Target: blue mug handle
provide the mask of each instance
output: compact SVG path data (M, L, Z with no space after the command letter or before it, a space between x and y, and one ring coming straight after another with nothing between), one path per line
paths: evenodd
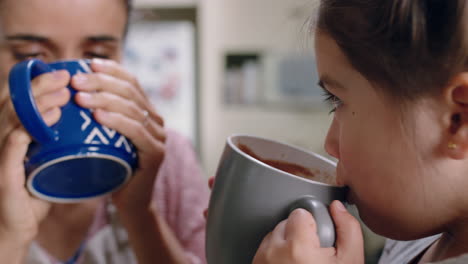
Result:
M31 80L39 75L54 71L52 68L42 61L35 59L19 62L11 69L9 76L9 87L11 99L15 110L20 120L24 127L35 140L41 144L45 144L52 141L58 141L59 137L58 132L49 127L45 122L37 108L31 88Z

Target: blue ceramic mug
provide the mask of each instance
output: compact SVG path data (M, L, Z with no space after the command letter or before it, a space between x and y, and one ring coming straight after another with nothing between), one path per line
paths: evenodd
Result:
M36 59L17 63L12 69L9 76L9 83L11 98L16 112L21 122L33 139L29 147L25 164L27 179L27 187L31 193L43 199L55 202L75 202L107 194L115 190L128 181L137 163L137 152L131 142L124 136L96 122L92 116L92 110L83 108L77 105L73 98L77 91L68 85L72 98L61 110L62 114L60 120L54 125L49 128L43 120L36 106L31 88L31 80L39 75L57 70L67 70L71 76L78 73L92 73L88 60L78 60L62 61L48 64Z

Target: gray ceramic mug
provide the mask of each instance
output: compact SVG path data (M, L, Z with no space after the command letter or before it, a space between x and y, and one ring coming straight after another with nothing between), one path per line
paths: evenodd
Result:
M233 135L228 138L223 154L220 160L209 204L207 223L206 244L207 259L209 264L250 264L262 240L278 223L287 218L290 212L297 208L303 208L311 212L317 222L318 234L322 248L335 245L335 228L328 210L329 204L334 200L345 201L346 188L333 185L335 178L335 163L318 155L290 145L271 140L258 137L243 135Z

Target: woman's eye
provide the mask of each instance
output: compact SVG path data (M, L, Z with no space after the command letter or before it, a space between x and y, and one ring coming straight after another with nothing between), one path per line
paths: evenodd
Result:
M86 58L97 58L104 59L108 59L111 57L107 54L98 53L92 52L86 52L85 55Z
M42 55L42 58L44 54L40 52L34 53L26 53L14 52L13 54L14 58L18 61L21 61L34 58L40 58Z
M326 98L323 100L332 106L332 111L331 109L330 113L334 113L342 104L342 103L341 99L336 96L328 91L329 90L324 90L324 92L323 96Z

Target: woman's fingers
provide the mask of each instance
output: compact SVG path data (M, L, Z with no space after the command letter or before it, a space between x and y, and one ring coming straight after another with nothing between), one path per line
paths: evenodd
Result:
M148 111L141 108L133 101L131 101L114 94L106 92L88 93L80 92L76 94L75 100L82 107L93 109L100 109L110 113L117 113L125 117L134 121L131 125L135 128L140 128L134 126L142 125L144 129L148 131L150 135L160 141L165 142L165 133L160 121L160 117L156 118ZM118 127L111 127L121 132Z
M143 123L147 117L146 116L143 109L142 109L133 101L128 100L117 95L112 93L106 92L86 93L88 92L80 92L76 94L76 102L83 107L91 109L95 109L99 108L111 112L118 112L123 114L135 120L139 121Z
M164 142L158 138L165 139L165 133L163 128L152 127L151 131L155 131L156 135L152 135L141 122L135 120L128 117L121 113L110 112L100 109L96 109L94 112L94 116L98 122L105 126L112 128L129 138L135 145L139 151L139 157L140 168L143 168L149 164L155 164L160 165L158 161L162 161L164 150Z
M125 98L129 99L133 98L141 97L138 92L134 91L133 84L125 80L119 79L113 76L102 73L92 73L88 74L84 73L80 73L73 76L72 81L72 86L76 89L80 91L87 92L95 92L104 91L113 93Z
M31 138L23 129L16 128L4 139L5 141L0 153L0 193L6 193L22 191L24 190L25 177L24 176L24 160Z
M130 118L141 122L149 129L150 134L156 136L159 140L164 141L161 131L164 124L163 118L157 114L143 93L135 78L124 70L121 66L109 60L94 64L101 65L92 69L99 72L88 74L79 74L74 76L72 80L72 86L80 91L76 97L77 103L84 107L94 109L100 108L109 112L113 112L122 114Z
M58 121L60 117L60 112L59 108L67 103L70 98L70 92L66 87L70 79L68 71L62 70L44 74L38 76L31 81L32 90L38 110L43 116L44 120L48 125L52 125ZM0 96L0 123L2 124L2 128L0 131L0 142L4 142L4 138L8 135L15 129L19 127L20 123L18 119L9 95L9 88L6 84L2 89ZM4 143L0 143L1 146Z
M94 69L97 67L92 67L95 72L90 74L78 74L72 77L72 86L79 91L88 92L106 92L115 94L127 99L135 101L139 105L143 107L149 108L148 102L145 97L146 97L138 83L134 77L128 73L118 64L112 61L106 61L105 65L109 64L111 66L101 67L104 69Z
M130 74L124 67L116 62L111 60L93 59L91 65L92 70L96 72L100 72L114 77L118 79L124 80L131 84L137 88L138 93L144 97L145 97L145 94L134 75Z
M39 96L43 94L52 93L56 91L66 87L70 81L70 74L65 70L60 70L49 73L42 74L34 78L31 82L32 92L35 97Z

